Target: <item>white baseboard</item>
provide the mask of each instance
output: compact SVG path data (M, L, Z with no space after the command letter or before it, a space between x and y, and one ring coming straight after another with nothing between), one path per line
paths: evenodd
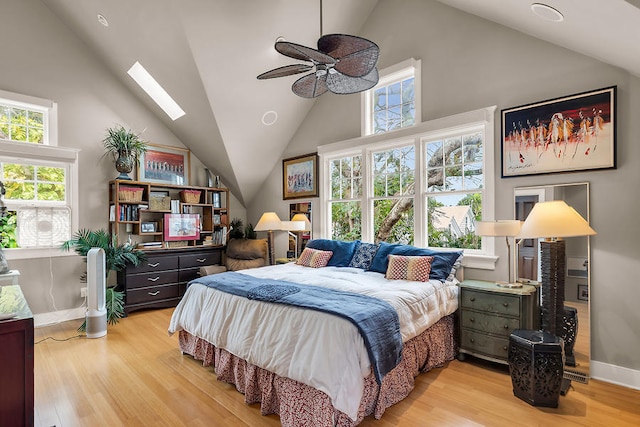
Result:
M55 324L66 321L78 319L84 319L86 311L86 307L79 307L74 309L60 310L55 312L43 313L34 315L34 326L36 328L50 325Z
M591 378L623 386L634 389L640 390L640 371L597 361L591 360L590 365L590 374Z

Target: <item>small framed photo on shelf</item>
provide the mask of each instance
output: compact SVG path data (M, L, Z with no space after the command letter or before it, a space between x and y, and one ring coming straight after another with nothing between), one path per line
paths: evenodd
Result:
M138 180L142 181L168 184L185 185L189 185L190 159L190 150L182 148L158 145L148 144L148 150L140 156L138 167Z
M155 222L142 222L140 226L141 230L141 233L155 233L157 230L157 223Z
M164 214L164 229L163 240L168 241L197 240L200 238L200 230L201 226L200 217L198 214Z
M589 299L589 293L588 286L585 284L578 284L577 289L577 299L579 300L588 301Z
M217 214L214 214L213 217L213 224L216 225L220 225L221 223L221 215Z

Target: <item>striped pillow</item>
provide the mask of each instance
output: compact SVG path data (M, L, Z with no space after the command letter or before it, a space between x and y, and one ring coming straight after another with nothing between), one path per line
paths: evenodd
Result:
M334 253L331 251L324 251L305 247L302 253L296 262L296 264L303 266L315 268L325 267Z
M390 280L404 280L425 282L429 280L429 276L431 269L431 264L434 258L433 256L415 256L393 255L388 255L388 266L385 277Z

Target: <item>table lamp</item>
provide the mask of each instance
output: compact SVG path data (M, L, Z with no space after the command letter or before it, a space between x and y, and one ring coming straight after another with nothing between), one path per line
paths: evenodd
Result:
M298 254L298 237L297 233L292 232L295 231L304 231L305 227L304 222L291 220L292 221L282 221L282 230L287 230L289 235L293 237L295 244L294 256L297 260Z
M541 269L541 329L559 337L563 337L563 329L565 290L565 241L561 238L595 235L596 233L582 216L574 209L561 200L536 203L524 222L517 237L521 239L530 238L545 238L540 243Z
M496 282L497 286L513 288L522 287L522 284L516 283L516 281L512 279L512 251L509 237L514 238L520 231L522 224L522 222L518 220L499 220L495 221L481 221L476 223L476 227L475 234L480 236L491 237L505 237L508 250L508 277L507 282Z
M258 231L267 231L268 235L269 259L271 265L275 265L275 256L273 242L273 230L282 230L282 222L275 212L264 212L253 230Z

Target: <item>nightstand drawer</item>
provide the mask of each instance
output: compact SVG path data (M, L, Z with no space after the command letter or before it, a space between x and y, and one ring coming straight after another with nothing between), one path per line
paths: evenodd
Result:
M466 289L462 289L461 304L463 308L467 308L494 313L509 315L518 317L520 314L520 299L518 296L514 296L501 294L480 292Z
M484 332L508 337L513 330L520 328L520 319L518 318L502 317L490 314L468 310L463 310L461 313L461 324L463 328L473 329L480 332Z
M128 290L126 296L127 304L145 303L165 299L180 297L180 286L177 284L172 284L170 285L156 286L132 290Z
M491 357L493 357L507 361L508 353L509 339L486 335L481 333L477 333L467 329L462 329L461 338L461 347L468 351L481 353Z

